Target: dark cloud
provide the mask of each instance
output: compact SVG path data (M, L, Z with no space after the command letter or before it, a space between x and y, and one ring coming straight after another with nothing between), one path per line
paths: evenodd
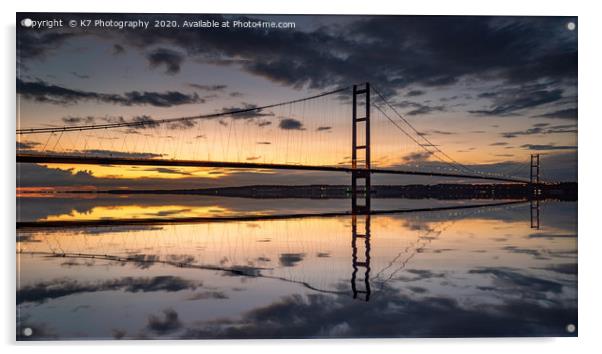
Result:
M509 116L518 114L520 111L531 108L558 101L562 99L563 89L548 89L541 86L543 85L533 85L514 88L510 88L502 89L496 92L491 93L491 98L493 103L488 109L476 110L469 110L470 113L487 116Z
M96 117L90 116L85 117L73 116L67 116L69 117L64 117L61 119L65 124L70 125L88 124L92 124L96 122Z
M544 114L533 116L535 118L547 118L568 119L577 119L578 115L578 109L576 108L567 108L569 109L565 109L549 112Z
M115 55L119 55L125 53L125 49L122 45L118 44L114 44L112 48L112 54Z
M321 126L317 128L316 127L316 131L331 131L332 129L332 127L330 126Z
M541 251L537 249L525 248L514 246L508 246L501 248L504 250L511 253L520 254L526 254L534 257L537 259L544 259L545 257L543 256Z
M169 107L179 105L195 103L201 103L204 101L196 94L190 95L175 91L168 91L163 93L155 92L148 92L132 91L121 94L109 94L78 90L70 89L40 81L34 81L28 82L17 79L17 93L28 99L34 100L38 102L66 105L71 104L75 104L81 101L94 101L121 105L125 106L142 105L149 105L159 107Z
M147 322L147 329L155 333L160 335L167 334L171 333L181 328L182 324L176 311L172 309L165 309L163 312L163 316L149 315Z
M83 79L88 79L91 77L88 75L82 74L75 72L71 72L72 75L78 78Z
M58 31L18 31L17 36L17 58L21 60L42 59L56 50L66 41L79 35L75 33L66 33Z
M521 145L521 148L538 151L559 150L576 150L578 146L566 145L544 144L523 144L525 145Z
M135 158L147 159L159 157L164 156L160 154L151 153L135 152L126 152L110 150L100 149L89 149L85 150L80 150L69 154L78 154L87 156L104 157L108 156L112 157Z
M395 106L403 109L412 108L411 110L407 111L406 115L413 115L411 116L427 114L434 112L441 112L446 110L446 107L442 105L433 106L417 102L404 100L394 103Z
M514 293L524 293L537 292L537 296L540 296L540 293L544 293L548 292L559 293L562 291L563 285L557 282L536 277L522 274L517 270L509 268L480 268L468 271L471 274L486 274L491 276L498 291L514 291Z
M413 85L420 86L444 86L454 84L468 78L497 79L506 84L520 84L545 80L564 83L576 81L577 65L577 33L566 31L566 23L577 19L568 17L500 17L478 16L373 16L351 17L344 24L325 16L323 25L309 31L269 31L261 29L230 29L226 31L198 31L194 29L151 29L144 31L78 31L66 29L59 33L66 38L43 38L42 34L31 31L19 31L17 41L24 58L38 57L53 50L74 34L108 37L119 37L119 41L142 50L164 45L184 51L198 60L216 64L236 66L245 71L288 86L318 89L368 81L380 84L386 95ZM254 20L250 17L237 15L206 15L204 19L220 21L229 19ZM134 19L131 15L123 14L122 19ZM177 18L177 15L167 15L163 19ZM91 18L104 18L101 13Z
M303 123L298 120L291 118L285 118L279 121L279 128L283 129L284 130L305 130L304 126L303 128Z
M279 256L279 261L282 266L287 267L293 267L295 266L304 259L305 255L306 254L300 253L284 253Z
M17 141L16 144L16 149L19 150L30 150L35 148L40 145L40 143L31 141Z
M259 120L255 122L258 127L263 127L271 125L272 123L271 121L263 120Z
M413 152L408 154L403 157L403 161L406 162L420 162L428 160L429 158L432 154L428 152L424 151L426 152Z
M563 274L573 275L577 275L578 269L578 264L576 263L564 263L560 264L552 264L545 267L543 267L538 269L543 269L549 271L558 273Z
M430 134L445 135L453 135L458 133L450 131L436 130L430 130L429 132Z
M506 146L510 144L506 142L493 142L495 143L491 143L490 146Z
M94 124L99 122L110 123L124 123L128 122L133 123L140 123L137 125L131 126L125 131L129 134L140 134L135 130L155 128L161 125L149 115L141 115L139 116L134 116L130 121L126 121L122 116L116 117L107 116L103 117L95 117L91 116L81 117L75 117L71 116L62 118L62 121L67 125ZM196 126L196 121L190 120L184 120L180 121L177 121L165 124L168 129L176 130L181 129L187 129Z
M192 173L172 168L159 167L157 168L152 168L144 169L144 171L149 171L156 172L164 174L172 174L179 175L188 176L192 175Z
M451 297L431 296L424 288L412 287L411 292L401 291L385 285L371 300L368 307L349 296L341 295L332 296L319 294L289 296L266 306L256 308L235 319L224 319L187 326L183 338L371 338L394 337L495 337L506 336L513 337L536 336L571 336L565 330L567 323L577 323L577 301L563 302L549 299L545 304L535 299L539 296L539 289L547 289L548 284L540 283L538 278L529 277L537 283L536 288L519 287L524 291L518 299L515 294L506 294L494 304L462 304ZM524 281L510 275L510 279L503 284L513 284L513 280Z
M417 281L434 278L441 278L445 277L445 273L435 272L425 269L409 269L405 271L411 275L409 276L401 276L397 279L405 282Z
M422 105L422 106L416 109L410 111L406 113L406 114L411 116L427 114L435 112L440 112L445 111L445 107L443 106L432 106Z
M177 130L180 129L188 129L193 127L197 125L197 121L191 120L182 120L166 124L168 128Z
M556 238L575 238L578 236L575 234L560 234L540 233L534 233L536 234L531 234L530 233L529 238L544 238L552 240Z
M41 303L58 298L76 294L103 291L117 291L119 290L133 293L140 292L154 292L158 291L175 292L190 289L196 289L198 284L179 277L171 276L159 276L150 278L146 277L125 277L111 280L96 282L80 282L68 279L58 279L47 281L43 281L24 286L17 290L17 304L28 302Z
M214 92L220 92L225 90L228 86L222 84L208 85L192 83L190 83L189 86L196 89L201 91Z
M222 113L234 112L239 111L244 111L242 112L233 114L230 116L234 119L252 119L262 117L270 116L274 116L274 112L266 112L261 109L256 109L258 106L255 104L246 103L242 103L242 106L238 106L226 107L222 108Z
M196 300L215 299L228 299L228 297L224 292L220 291L208 291L204 292L197 292L195 293L191 296L186 299L192 301Z
M500 135L505 138L514 138L518 136L529 135L552 134L566 133L575 134L577 133L576 125L573 124L565 125L550 126L546 123L535 124L532 128L530 128L522 131L504 132Z
M163 48L159 48L147 54L146 58L151 68L156 68L164 65L166 74L173 75L177 74L180 70L181 65L184 59L183 55L179 52L168 49Z
M427 92L420 90L412 90L408 92L407 92L405 96L408 97L412 97L424 95Z

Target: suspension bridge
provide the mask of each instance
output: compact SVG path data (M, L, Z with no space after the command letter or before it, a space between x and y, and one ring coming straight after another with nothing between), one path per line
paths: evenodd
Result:
M144 116L128 121L120 117L104 117L102 124L89 117L92 124L85 124L45 127L22 128L15 131L24 145L35 149L17 149L16 163L113 166L150 166L168 168L188 168L231 169L241 171L289 170L304 171L335 172L351 174L352 210L359 212L370 210L369 193L372 175L379 174L453 178L465 180L483 180L539 186L539 155L531 157L530 178L508 174L484 172L460 163L428 138L426 134L415 128L379 90L367 83L337 89L309 97L263 106L248 105L239 109L227 109L214 113L165 119L154 119ZM366 196L366 203L359 206L357 197ZM407 158L407 154L417 156L415 160ZM198 156L206 151L205 159ZM345 132L332 135L335 130Z

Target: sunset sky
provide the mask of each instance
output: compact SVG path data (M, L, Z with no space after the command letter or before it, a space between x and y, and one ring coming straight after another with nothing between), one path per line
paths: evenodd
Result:
M71 28L36 29L17 27L17 55L18 129L168 118L207 114L292 100L368 81L434 144L461 163L489 172L516 172L528 177L528 158L531 153L542 153L542 172L552 180L576 180L577 138L577 33L577 18L559 17L333 16L296 16L69 14L17 14L17 23L23 20L100 18L126 20L186 20L247 18L295 23L295 29L239 29L227 28L165 29ZM307 103L283 106L253 114L142 129L67 133L62 136L28 135L18 136L18 151L74 152L187 159L336 165L349 162L351 126L349 96L342 93ZM257 183L348 183L348 176L331 176L325 173L279 172L139 167L21 165L18 177L20 186L178 187L252 184ZM401 168L418 164L436 165L438 161L407 140L377 110L373 110L373 161L376 166ZM389 177L376 180L382 183L404 183L415 179L394 180ZM373 103L380 103L373 93Z

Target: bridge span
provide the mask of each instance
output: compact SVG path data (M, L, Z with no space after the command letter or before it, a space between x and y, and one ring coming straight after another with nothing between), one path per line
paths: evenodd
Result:
M497 181L512 183L527 184L531 181L515 178L481 175L454 173L417 171L375 168L358 168L339 166L304 165L290 164L261 163L247 162L205 161L194 160L133 158L66 155L34 154L24 154L18 153L15 158L17 163L75 164L82 165L104 165L149 166L191 167L208 168L222 168L251 169L288 170L333 172L406 175L413 175L435 177L442 177Z

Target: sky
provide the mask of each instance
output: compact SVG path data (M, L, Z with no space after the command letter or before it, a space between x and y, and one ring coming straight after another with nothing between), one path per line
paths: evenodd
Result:
M527 175L529 154L542 153L542 171L547 179L576 181L577 143L577 19L573 17L355 16L92 14L19 14L17 24L24 18L76 20L91 19L134 21L174 20L179 22L201 20L259 20L294 23L294 28L251 29L247 28L71 28L67 26L37 29L17 26L17 58L18 128L55 127L192 116L266 105L305 97L359 83L368 82L427 139L458 162L481 171ZM16 149L23 151L72 152L101 155L201 159L234 161L337 165L350 162L350 91L312 101L282 106L252 114L133 129L57 135L19 135ZM19 187L62 186L90 186L117 188L213 186L270 183L348 183L348 177L322 173L99 166L25 165L19 166ZM407 168L418 166L445 169L445 165L398 132L379 110L372 109L373 166ZM419 183L425 181L413 178L379 177L375 183ZM373 103L394 114L373 91Z

